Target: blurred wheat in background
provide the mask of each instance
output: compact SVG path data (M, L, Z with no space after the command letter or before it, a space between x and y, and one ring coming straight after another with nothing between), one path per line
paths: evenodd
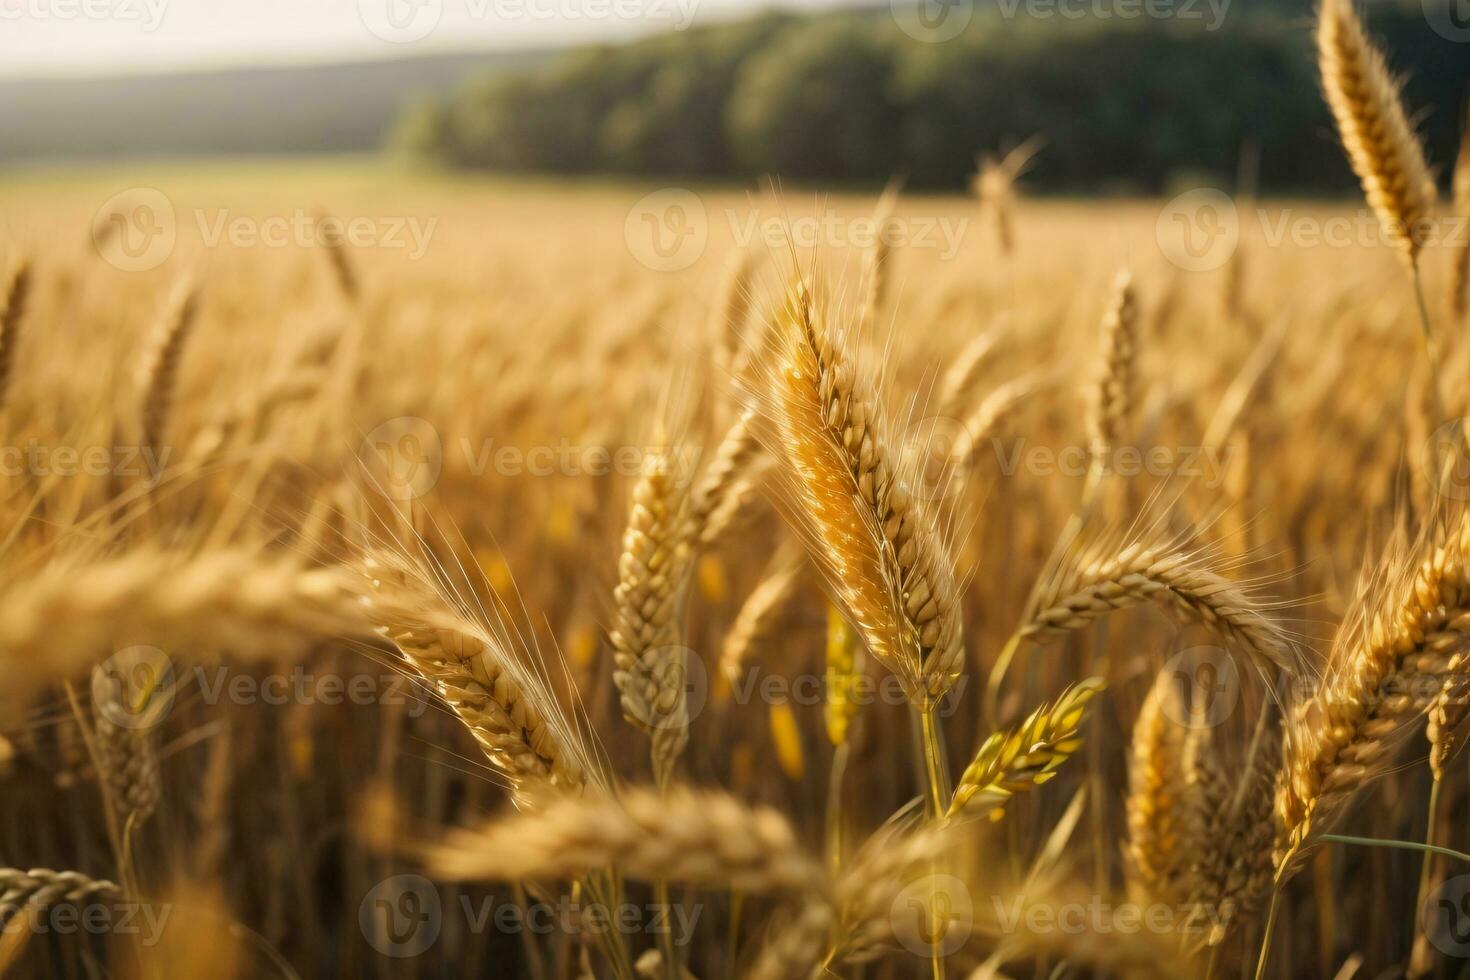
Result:
M1314 25L1324 100L1363 194L1351 203L1258 201L1246 161L1234 196L1198 189L1161 201L1033 197L1026 185L1055 149L1045 131L983 148L967 196L903 188L822 192L780 183L697 190L417 173L343 163L113 164L106 173L17 171L0 180L0 789L0 971L21 976L518 976L544 978L1342 977L1462 975L1470 876L1463 741L1470 662L1470 341L1470 139L1442 160L1426 149L1393 67L1348 0L1324 0Z

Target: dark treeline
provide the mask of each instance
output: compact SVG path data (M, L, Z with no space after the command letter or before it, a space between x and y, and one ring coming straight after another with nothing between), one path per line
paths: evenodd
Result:
M1160 191L1181 180L1231 178L1244 146L1257 148L1264 190L1337 189L1351 180L1318 90L1309 9L1245 7L1254 0L1234 0L1220 20L1206 2L1175 4L1193 18L1027 17L1028 0L997 0L958 37L938 44L913 40L885 11L804 17L773 14L738 23L665 35L628 45L578 50L537 71L469 81L449 101L422 100L407 108L394 132L395 145L453 168L725 178L771 173L800 180L878 182L901 173L913 187L956 188L972 173L976 155L1041 133L1047 144L1028 180L1031 186L1096 191ZM1397 70L1408 74L1407 102L1420 112L1431 158L1444 170L1455 153L1470 72L1470 43L1456 43L1432 29L1417 0L1408 5L1374 8L1369 21ZM1074 0L1074 9L1104 9L1120 0Z

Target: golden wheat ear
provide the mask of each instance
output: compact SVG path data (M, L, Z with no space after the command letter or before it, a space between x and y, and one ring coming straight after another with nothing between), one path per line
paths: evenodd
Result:
M94 902L115 900L123 896L122 888L109 880L92 878L75 871L58 871L42 868L29 869L0 868L0 928L6 926L14 916L32 910L44 910L59 905L72 905L83 907Z
M186 345L195 325L198 306L198 292L192 284L182 284L169 308L156 325L139 367L139 382L142 393L139 410L143 445L156 451L162 448L172 419L172 412L179 371Z
M1176 677L1161 673L1150 690L1134 722L1130 747L1129 788L1126 804L1128 836L1125 848L1131 891L1142 899L1172 900L1180 894L1185 858L1182 776L1187 728L1179 722L1186 716Z
M541 880L574 879L612 867L637 880L663 880L707 887L736 889L751 894L793 893L820 896L826 893L826 878L820 864L802 849L788 821L774 810L747 805L724 793L674 786L662 789L632 787L614 797L592 795L554 799L532 813L520 813L494 820L477 829L454 831L427 852L429 867L436 873L453 880Z
M1274 677L1279 671L1293 677L1302 670L1298 653L1283 627L1269 615L1270 604L1259 595L1259 584L1235 582L1228 574L1237 565L1222 558L1218 546L1194 541L1194 533L1172 533L1158 521L1131 526L1107 526L1096 532L1086 530L1039 582L1017 635L1042 641L1071 632L1115 611L1155 602L1167 613L1209 629L1231 649L1247 655L1264 676Z
M689 737L684 658L693 654L682 647L681 613L694 556L688 480L671 451L651 454L635 487L618 566L619 579L614 595L618 623L610 635L615 661L614 679L626 720L649 736L655 777L660 786L667 783Z
M1238 926L1259 912L1273 881L1272 847L1275 834L1274 793L1281 752L1281 729L1279 712L1267 706L1247 747L1240 773L1233 774L1226 770L1216 728L1209 724L1196 705L1188 729L1184 758L1184 853L1187 857L1184 878L1184 898L1193 916L1211 920L1203 943L1217 946Z
M935 519L927 503L914 495L903 478L875 383L857 360L845 337L830 330L818 315L809 290L794 276L772 328L772 347L765 360L762 390L755 392L762 409L761 435L779 464L772 484L778 507L799 536L833 597L862 635L872 655L898 678L916 707L937 703L956 681L964 663L958 586Z
M1079 731L1090 702L1105 686L1100 678L1090 678L1068 688L1054 703L1038 707L1019 727L990 735L960 778L949 809L949 817L998 817L1011 796L1049 781L1055 773L1082 745Z
M794 598L801 594L797 587L806 562L804 553L788 541L779 548L759 582L746 599L725 637L718 666L729 684L737 684L745 666L756 652L774 639L791 610Z
M1453 176L1453 207L1460 231L1452 259L1452 273L1450 281L1451 297L1451 307L1457 320L1463 320L1470 311L1470 109L1467 109L1467 117L1461 139Z
M1350 161L1363 187L1366 198L1407 264L1416 266L1421 249L1432 233L1429 224L1437 194L1423 151L1400 101L1400 85L1391 74L1383 56L1369 39L1350 0L1323 0L1319 13L1316 36L1322 85Z
M1461 512L1441 531L1412 547L1399 537L1363 582L1349 615L1337 632L1325 677L1314 692L1294 707L1285 725L1283 758L1276 793L1277 820L1276 875L1282 882L1300 868L1306 853L1347 816L1372 781L1390 768L1400 748L1432 708L1433 693L1453 684L1449 672L1456 655L1470 640L1470 522Z
M1101 358L1087 418L1095 471L1100 474L1106 470L1108 455L1132 434L1129 430L1137 399L1136 363L1139 340L1139 308L1131 273L1123 269L1116 277L1111 301L1101 325Z
M23 260L13 269L5 286L0 292L0 408L5 405L15 362L15 351L21 335L21 326L25 316L32 283L32 272L30 264Z
M537 668L535 651L517 651L513 632L455 595L424 561L384 549L373 552L362 561L361 572L367 586L368 611L382 636L392 642L413 674L441 698L477 741L489 762L505 777L517 806L532 807L538 793L577 793L606 790L607 782L594 749L585 743L578 727L567 715Z

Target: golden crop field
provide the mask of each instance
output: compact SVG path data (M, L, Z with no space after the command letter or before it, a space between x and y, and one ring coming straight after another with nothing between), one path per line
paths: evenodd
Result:
M1028 199L992 168L976 198L818 191L794 186L708 188L432 177L354 162L139 165L7 176L0 186L0 542L0 788L0 969L23 976L973 977L1458 975L1465 939L1470 788L1458 754L1470 606L1464 269L1469 159L1427 236L1409 147L1358 135L1371 204L1266 201L1199 188L1166 200Z

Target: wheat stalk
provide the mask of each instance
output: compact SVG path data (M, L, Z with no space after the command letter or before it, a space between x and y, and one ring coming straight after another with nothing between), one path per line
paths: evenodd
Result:
M142 823L155 812L161 796L161 780L156 728L151 724L138 726L117 724L114 719L118 713L130 710L117 702L93 704L93 725L98 767L110 790L110 799L122 818Z
M323 247L334 281L343 297L350 303L357 303L361 297L360 279L348 254L342 228L329 214L317 213L315 221L318 232L318 240Z
M808 292L798 284L789 289L777 326L779 360L771 376L775 436L798 530L834 595L864 637L871 653L901 680L912 701L921 707L938 702L955 682L962 668L963 645L956 584L931 516L899 477L888 451L882 409L866 380L836 341L817 322Z
M364 572L373 586L372 614L383 635L393 642L410 668L439 695L475 738L489 762L507 777L517 805L530 806L536 793L548 790L579 793L590 783L602 786L600 772L578 740L575 726L564 718L553 695L513 652L507 632L481 622L449 599L423 566L388 553L365 560Z
M1002 327L998 324L989 329L976 333L950 361L950 365L940 379L935 391L935 401L942 416L960 417L969 412L975 401L985 369L1001 338Z
M749 314L751 300L750 281L753 263L749 253L741 249L735 249L727 257L715 301L710 311L709 335L719 353L722 364L732 376L738 376L743 371L745 355L748 350L743 331Z
M112 901L121 897L122 891L119 886L108 880L91 878L74 871L58 871L41 868L25 870L14 868L0 868L0 928L7 924L13 916L27 909L43 909L65 904L83 907L95 901Z
M593 795L557 798L531 814L517 814L494 820L474 830L456 830L428 849L427 862L431 872L453 880L540 880L573 879L613 867L633 879L679 882L697 886L734 889L749 894L789 893L820 896L827 890L822 867L802 850L787 820L772 809L748 806L727 794L675 786L663 790L631 787L614 798Z
M1034 136L999 158L987 153L980 157L971 186L983 209L991 211L995 222L998 241L1003 255L1010 256L1015 252L1014 211L1017 195L1017 183L1043 145L1041 139Z
M949 807L950 818L961 816L998 818L1011 796L1049 781L1061 765L1082 746L1078 733L1089 703L1105 686L1100 678L1090 678L1068 688L1055 702L1037 708L1022 724L1011 730L993 733L985 742L960 778Z
M246 549L218 548L200 556L183 555L148 549L85 563L54 561L29 578L16 580L0 589L0 659L5 665L9 698L90 665L121 636L136 638L167 651L226 652L236 656L276 656L330 638L368 635L372 631L350 576L337 569L310 569Z
M31 290L32 272L29 263L22 261L12 271L7 284L0 294L3 299L3 305L0 309L0 407L5 404L15 363L15 351L18 344Z
M872 218L872 226L875 230L875 238L865 257L864 280L866 284L866 294L863 305L863 322L869 324L876 323L883 309L889 289L891 250L891 232L897 227L892 214L897 201L899 184L895 181L889 183L881 195Z
M1449 761L1459 746L1462 726L1470 708L1470 647L1458 646L1445 665L1444 678L1429 709L1426 733L1430 746L1428 760L1434 780L1442 779ZM1445 624L1444 630L1453 634L1470 636L1470 615L1460 615Z
M898 945L895 916L900 899L915 890L914 898L928 898L922 885L913 888L957 842L956 828L931 824L912 827L900 820L879 829L858 851L848 868L829 885L830 900L808 899L783 927L767 938L749 976L761 980L788 980L817 976L823 960L839 959L856 964L870 962ZM964 924L948 923L949 928L963 928Z
M1470 521L1459 519L1443 541L1415 562L1390 549L1377 573L1364 584L1350 617L1338 631L1329 672L1314 694L1295 707L1286 728L1284 756L1275 797L1279 825L1275 859L1278 879L1283 881L1298 869L1307 850L1347 814L1360 792L1390 763L1396 743L1430 707L1416 689L1416 681L1429 678L1442 688L1451 658L1468 641L1464 629L1470 625L1470 594L1467 590L1466 554L1470 541Z
M755 430L755 414L753 410L745 410L724 436L713 458L691 490L689 523L695 529L700 547L711 547L718 543L737 516L739 507L745 502L743 491L760 468L762 452Z
M1274 870L1271 855L1275 832L1274 809L1275 782L1280 763L1280 730L1274 712L1267 710L1257 736L1249 747L1245 770L1239 778L1231 779L1221 765L1213 727L1199 720L1189 730L1185 758L1187 805L1185 896L1196 917L1206 917L1213 923L1205 942L1217 946L1242 919L1258 913L1272 885Z
M1212 549L1183 550L1183 542L1146 531L1131 540L1108 533L1081 547L1039 586L1018 635L1024 638L1059 636L1082 627L1114 611L1157 601L1168 611L1209 628L1229 645L1250 655L1263 670L1297 671L1295 657L1284 631L1263 613L1260 602L1248 591L1215 569Z
M622 543L618 582L614 594L618 621L610 637L614 649L615 679L625 718L650 737L655 778L665 785L688 739L684 657L689 655L680 643L679 607L684 597L693 555L688 494L670 453L652 453L633 492L633 501Z
M796 587L805 563L804 555L783 548L772 561L771 566L747 598L725 636L719 663L721 672L732 685L738 682L741 673L752 652L774 639L797 593Z
M1421 249L1432 230L1427 226L1436 198L1435 186L1422 150L1400 102L1399 86L1390 73L1383 57L1367 37L1350 0L1322 0L1316 35L1320 70L1325 94L1350 160L1372 208L1407 263L1415 267Z
M155 450L162 448L170 419L178 373L184 350L195 323L197 311L197 294L192 287L183 287L170 310L158 323L140 365L139 378L141 391L140 414L143 444Z
M1470 111L1467 111L1466 127L1462 134L1452 180L1454 214L1459 221L1460 239L1452 255L1451 296L1451 307L1457 319L1463 320L1470 311Z
M1042 378L1035 373L1010 380L999 385L963 417L963 433L950 448L949 460L952 465L962 467L970 463L981 445L1001 430L1022 404L1041 387Z
M1103 320L1101 330L1102 357L1087 418L1095 475L1106 471L1108 455L1127 437L1136 399L1136 367L1139 319L1138 304L1130 273L1124 270L1119 273L1114 286L1114 298Z
M1182 717L1183 706L1175 678L1162 674L1155 681L1135 720L1131 740L1128 796L1126 801L1128 870L1144 894L1167 899L1178 894L1185 860L1181 808L1183 795L1180 775L1184 773L1186 730L1177 720Z

